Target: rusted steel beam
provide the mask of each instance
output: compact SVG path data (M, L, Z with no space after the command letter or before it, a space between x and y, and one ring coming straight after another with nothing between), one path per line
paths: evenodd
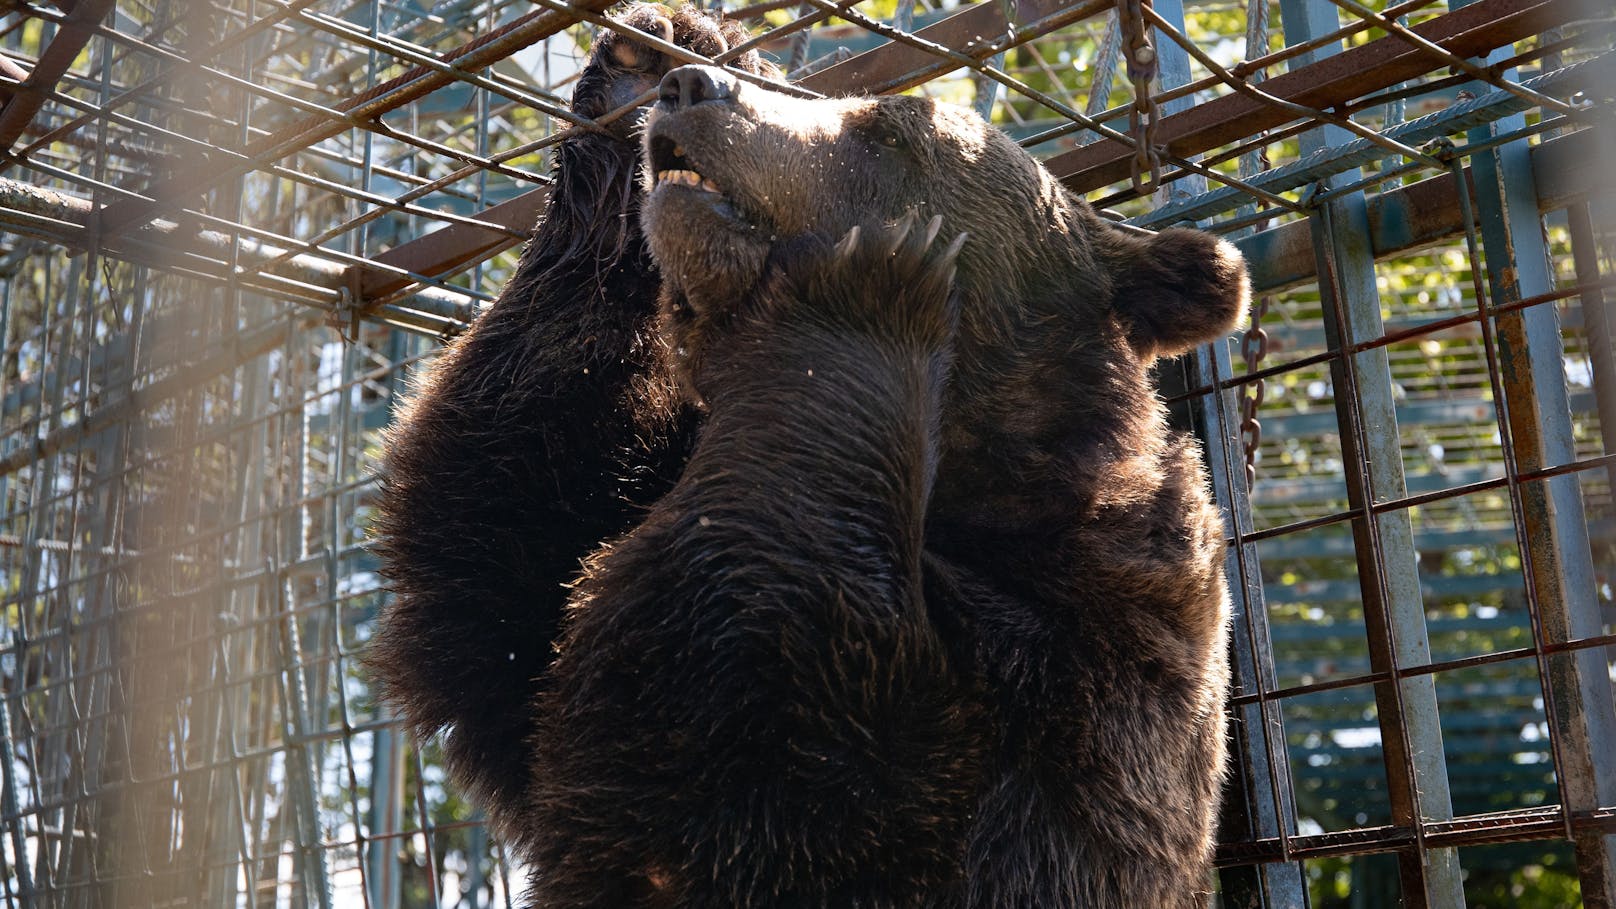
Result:
M374 120L455 81L453 75L420 65L395 78L374 87L336 106L346 119L314 115L250 143L241 153L257 165L272 162L352 128L353 122ZM439 57L440 61L456 69L470 72L485 68L578 22L574 17L542 9L526 15ZM234 160L204 163L182 175L163 181L146 194L157 200L192 198L208 187L248 169L253 165ZM149 220L157 214L155 202L120 201L107 206L102 215L102 230L114 231ZM580 0L578 5L598 12L610 7L614 0Z
M1391 35L1266 81L1264 91L1304 104L1327 107L1418 75L1431 67L1426 53ZM1484 0L1416 27L1416 33L1458 54L1477 55L1567 20L1580 6L1580 0ZM1164 119L1159 129L1173 154L1191 155L1287 121L1289 114L1240 95L1231 95ZM897 42L889 42L802 80L804 86L826 94L850 92L874 84L889 84L898 90L947 62L923 50ZM514 238L456 224L394 248L384 261L422 275L437 275L515 244ZM1088 192L1127 175L1131 150L1108 140L1060 155L1045 163L1075 191ZM999 3L976 4L915 34L919 37L971 56L972 46L1005 33L1006 23ZM1062 9L1057 0L1022 0L1018 7L1023 22L1036 21ZM361 282L370 298L401 289L395 276L367 271ZM537 217L548 191L540 188L500 206ZM1287 246L1301 271L1311 275L1311 244L1300 235ZM1110 5L1090 1L1066 6L1060 17L1074 22Z
M1450 820L1422 822L1428 843L1445 847L1556 839L1563 836L1565 828L1559 805L1469 816ZM1289 860L1389 852L1412 844L1414 836L1411 826L1388 825L1288 837ZM1278 837L1248 843L1219 844L1213 864L1217 867L1285 861L1286 854ZM1602 807L1598 810L1573 813L1571 821L1573 829L1616 833L1616 808Z
M136 232L111 237L92 230L95 208L91 201L0 177L0 230L37 238L75 249L98 248L103 255L162 269L173 269L220 281L235 280L270 294L326 308L339 304L351 270L347 262L312 254L296 253L252 239L159 220ZM477 312L476 299L454 291L432 287L419 291L409 306L440 331L444 320L465 322ZM233 274L232 262L245 269Z
M12 92L0 114L0 151L8 151L29 125L53 89L89 40L95 27L112 7L114 0L87 0L74 6L62 21L55 36L32 70Z
M1430 246L1462 233L1464 228L1456 190L1450 177L1439 176L1371 197L1368 208L1371 247L1377 260ZM1545 141L1532 149L1533 179L1541 211L1559 209L1604 188L1605 176L1596 167L1597 135L1591 131L1582 131ZM1275 293L1312 280L1316 273L1307 223L1297 220L1237 241L1250 267L1254 293Z
M919 48L892 41L817 72L801 81L803 86L825 94L849 93L874 84L890 85L895 91L931 77L948 62ZM435 276L514 245L518 241L511 236L464 225L451 225L396 247L376 259L421 275ZM992 2L974 5L915 33L917 37L982 60L989 54L972 50L1005 34L1008 27L1001 4ZM1018 0L1017 19L1024 24L1044 20L1049 30L1109 8L1113 0L1089 0L1068 4L1058 0ZM529 230L543 208L549 189L540 187L477 216L522 231ZM406 285L394 275L366 269L359 280L365 300L392 294Z
M1384 37L1263 81L1263 91L1280 99L1314 108L1327 109L1426 73L1435 65L1431 55L1396 35ZM1586 6L1586 0L1483 0L1414 27L1413 32L1461 57L1476 57L1575 19ZM1172 155L1187 158L1295 120L1295 114L1243 94L1230 94L1162 120L1157 129L1158 140ZM1074 192L1087 193L1128 177L1133 149L1113 140L1103 140L1050 158L1045 165Z
M378 263L403 269L413 273L432 276L452 271L467 263L492 255L521 241L511 235L463 223L456 223L402 244L371 258ZM549 194L549 187L541 187L486 209L477 215L479 220L499 225L518 235L528 234L542 211ZM365 268L360 280L360 295L363 300L372 300L397 292L410 283L406 278L383 270Z
M942 65L945 61L926 50L894 40L804 78L801 85L826 94L842 94L864 90L901 91L959 67ZM974 5L914 33L915 38L982 60L997 52L984 49L988 43L1004 36L1012 25L1005 18L1003 5L995 1ZM1059 0L1016 0L1017 23L1024 25L1042 21L1041 31L1051 31L1075 21L1087 18L1114 6L1112 0L1084 0L1070 4Z
M757 19L769 12L797 5L798 0L765 0L762 2L729 10L726 14L728 18L740 20Z

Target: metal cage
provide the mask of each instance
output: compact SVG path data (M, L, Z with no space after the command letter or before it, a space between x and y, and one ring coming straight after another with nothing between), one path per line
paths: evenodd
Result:
M710 64L758 46L801 88L820 93L916 91L976 106L1091 201L1142 228L1192 223L1232 238L1251 262L1258 301L1250 329L1161 369L1174 417L1200 433L1232 538L1227 564L1236 604L1232 769L1211 900L1226 907L1616 907L1616 610L1616 350L1616 192L1607 178L1616 155L1616 10L1608 0L769 0L728 9L757 35ZM414 744L375 701L356 663L384 594L364 542L380 434L409 380L506 280L546 195L549 149L577 124L564 103L592 34L613 26L604 0L4 0L0 8L0 887L5 906L504 906L520 900L522 877L445 778L434 743Z

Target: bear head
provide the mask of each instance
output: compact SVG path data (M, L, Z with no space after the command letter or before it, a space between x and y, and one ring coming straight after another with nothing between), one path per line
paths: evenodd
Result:
M1173 228L1153 235L1128 231L1096 215L1014 141L969 110L919 96L805 98L768 90L713 67L685 66L664 76L644 136L644 229L663 276L664 330L689 387L701 394L701 361L722 336L724 320L766 274L774 250L804 235L834 241L856 225L895 221L912 211L925 223L940 215L942 236L970 235L958 259L959 325L945 404L942 496L953 478L960 496L985 502L984 512L1021 514L1038 503L992 501L994 487L1025 497L1043 480L1072 482L1118 466L1169 442L1149 373L1150 363L1226 334L1244 314L1249 292L1244 261L1232 245L1203 232Z

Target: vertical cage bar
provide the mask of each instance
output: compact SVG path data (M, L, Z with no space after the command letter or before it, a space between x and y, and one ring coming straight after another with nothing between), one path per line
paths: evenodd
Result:
M1552 305L1540 305L1495 316L1506 408L1518 470L1527 471L1575 460L1576 454L1558 313ZM1546 645L1598 635L1604 631L1578 477L1560 476L1519 486L1532 569L1528 582L1536 599ZM1544 694L1553 700L1551 735L1559 742L1557 774L1568 813L1616 803L1616 720L1609 669L1599 648L1548 655ZM1492 303L1503 306L1553 289L1528 143L1514 140L1472 158L1477 211ZM1585 829L1573 835L1584 905L1603 909L1616 906L1616 835ZM1515 115L1471 132L1473 142L1525 125L1523 115Z
M16 891L8 894L8 905L13 899L24 909L32 909L37 903L31 877L29 852L25 830L25 820L19 803L16 776L16 756L10 718L12 710L11 697L0 703L0 817L4 820L11 843L12 862L9 871L17 877ZM13 666L19 665L20 661L13 660ZM16 647L14 637L11 646Z
M1349 507L1361 513L1351 522L1372 670L1391 674L1375 691L1393 822L1414 829L1414 848L1397 851L1403 898L1409 908L1457 909L1465 904L1457 850L1426 848L1422 822L1453 818L1434 676L1426 674L1399 679L1399 667L1428 664L1431 658L1410 515L1405 508L1377 516L1369 511L1373 503L1407 496L1390 362L1384 346L1353 356L1344 349L1384 334L1366 201L1359 191L1320 205L1310 218L1327 346L1337 353L1331 371ZM1334 6L1322 0L1280 0L1287 43L1309 41L1334 32L1341 24ZM1301 135L1303 154L1347 143L1352 136L1340 127L1326 125ZM1332 41L1298 58L1298 63L1322 59L1339 51L1340 43ZM1324 186L1347 182L1339 177Z
M271 593L270 602L278 618L279 633L276 637L282 674L279 697L284 735L287 746L287 776L284 792L290 805L282 808L291 812L296 847L296 862L307 901L324 909L330 909L331 895L325 850L320 848L319 797L319 766L314 737L309 734L311 717L295 595L286 589L295 582L279 559L270 559L264 580Z
M1606 453L1616 452L1616 349L1613 345L1613 320L1607 290L1597 286L1591 286L1577 297L1585 328L1602 444ZM1588 201L1579 201L1566 208L1575 277L1579 284L1596 285L1600 277L1599 246ZM1606 467L1607 483L1616 496L1616 463Z
M1321 206L1312 223L1327 344L1337 353L1331 364L1349 507L1359 513L1351 520L1371 669L1388 677L1374 686L1393 822L1415 831L1415 846L1397 851L1404 904L1413 907L1457 907L1465 905L1456 854L1453 849L1426 849L1422 837L1422 821L1452 818L1433 677L1427 673L1400 680L1400 666L1430 662L1410 521L1406 510L1375 516L1369 509L1375 501L1406 496L1389 371L1383 348L1361 359L1343 351L1355 342L1382 334L1372 271L1363 282L1367 238L1364 200L1353 197ZM1345 229L1334 226L1337 216L1349 221Z
M1278 838L1281 845L1281 861L1224 869L1220 874L1223 904L1232 909L1285 909L1308 904L1300 862L1289 860L1288 839L1296 834L1296 812L1282 715L1277 702L1266 695L1277 686L1257 547L1243 538L1252 531L1250 504L1241 464L1238 419L1232 419L1228 392L1221 387L1234 376L1227 343L1220 340L1192 352L1188 366L1190 384L1214 389L1202 399L1198 412L1215 498L1228 514L1231 543L1224 567L1231 590L1231 647L1235 693L1256 693L1257 701L1235 708L1231 716L1233 784L1225 790L1226 802L1220 828L1223 840L1240 830L1252 839Z

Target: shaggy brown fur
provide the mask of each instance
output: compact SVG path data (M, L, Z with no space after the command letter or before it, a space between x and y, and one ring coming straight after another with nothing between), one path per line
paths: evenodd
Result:
M591 533L604 540L627 514L573 505L573 488L600 491L599 477L622 475L624 447L653 462L621 403L634 378L657 375L649 345L621 344L628 379L593 397L572 385L599 326L568 334L560 316L455 352L394 441L385 542L406 596L385 619L378 665L420 728L452 724L457 766L531 869L537 907L843 908L1186 907L1204 883L1221 765L1226 599L1221 521L1208 501L1195 445L1169 432L1148 373L1152 361L1228 331L1245 307L1245 270L1231 247L1192 231L1136 239L1099 219L1012 142L968 112L915 97L797 101L707 67L671 70L646 130L645 236L663 274L660 332L685 395L706 413L683 469L631 530L591 555L559 625L558 657L534 684L499 663L512 648L546 647L556 616L533 586ZM451 439L418 415L435 407L454 414L479 386L533 404L525 409L484 408ZM494 467L457 474L415 450L447 451ZM662 447L661 477L673 474L686 449ZM636 309L627 338L646 338L648 313ZM507 364L466 380L474 356Z
M1230 247L1193 231L1137 239L1101 221L1013 143L967 112L914 97L801 101L743 84L720 71L690 66L669 73L647 131L649 245L664 270L664 326L686 387L709 412L687 470L642 524L592 559L569 613L551 688L539 700L531 790L520 821L542 906L821 907L1180 907L1203 887L1222 758L1226 601L1221 520L1207 500L1195 445L1168 432L1148 374L1152 360L1227 332L1246 305L1244 267ZM969 230L963 251L927 252Z
M695 413L674 406L651 332L660 282L640 231L639 126L644 114L618 119L607 132L581 134L558 145L554 186L544 216L509 285L486 313L443 353L390 433L375 542L395 596L381 619L366 660L383 693L422 736L447 729L445 749L456 780L499 819L526 796L533 699L543 685L569 583L598 544L628 529L671 484L688 453ZM652 89L677 61L607 30L600 36L575 89L572 108L583 117L598 117ZM630 7L619 17L632 26L706 55L716 54L744 36L738 24L718 22L697 11L643 4ZM753 53L736 64L759 73L773 72Z

